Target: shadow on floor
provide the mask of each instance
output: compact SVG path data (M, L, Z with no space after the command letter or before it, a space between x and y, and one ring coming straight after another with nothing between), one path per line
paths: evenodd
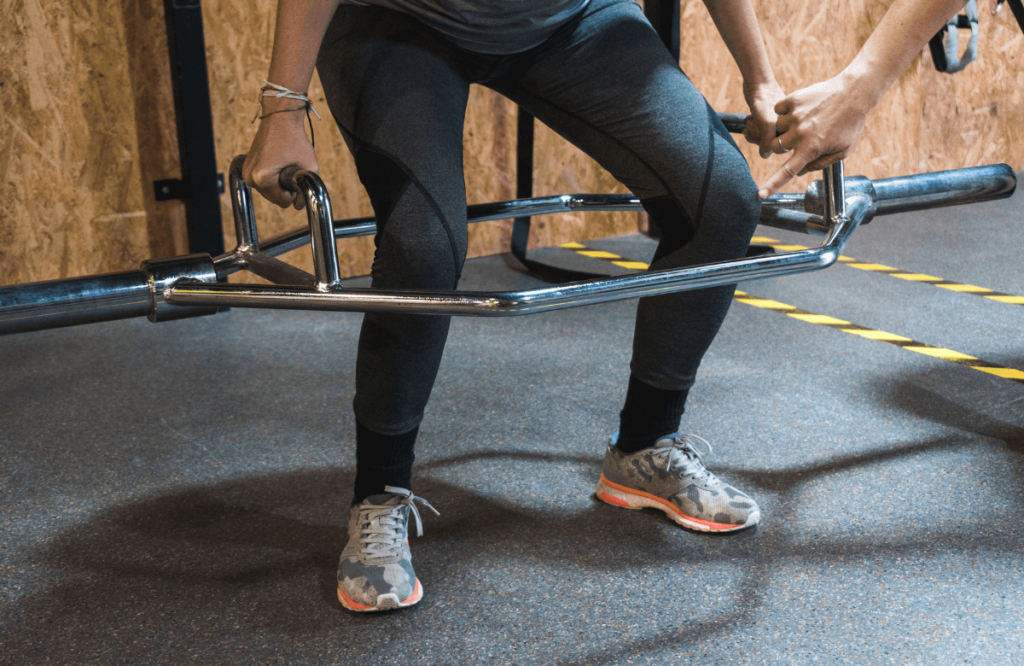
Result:
M195 487L116 508L79 524L26 555L33 569L50 577L45 591L22 598L7 624L3 662L34 663L48 659L70 664L104 659L156 661L186 649L205 654L229 640L257 641L268 632L291 640L323 633L354 631L383 622L380 616L360 616L342 610L335 597L335 566L345 539L342 526L352 483L350 471L314 470L228 481L204 487ZM425 536L416 540L417 568L428 572L433 600L456 599L471 584L464 573L499 553L502 559L543 561L553 566L569 562L583 569L606 572L704 558L700 548L631 521L624 524L619 513L596 501L582 513L551 513L514 508L494 499L427 478L419 491L443 508L443 516L426 520ZM610 556L605 546L614 537L640 545L624 557ZM411 619L426 604L402 613ZM445 460L423 470L445 466ZM531 454L500 453L501 457Z
M7 624L4 651L7 663L180 660L183 650L200 656L244 649L241 660L225 656L223 662L257 662L293 645L297 661L323 661L304 652L322 640L358 641L363 635L388 635L394 615L355 616L342 610L335 599L335 562L345 538L341 525L352 482L351 472L331 469L297 471L194 487L112 509L72 528L28 555L33 567L51 577L46 590L23 597ZM1002 551L1020 548L1019 538L981 538L977 531L949 529L903 536L874 532L830 538L809 552L783 517L796 513L792 492L813 478L957 445L955 438L939 438L894 449L839 457L814 466L774 472L726 471L756 492L774 494L778 510L772 530L713 539L673 529L659 513L629 514L596 501L581 510L537 510L502 501L499 495L474 493L431 477L442 470L481 460L595 465L592 457L491 450L434 461L419 467L419 492L442 508L443 516L427 519L426 534L416 542L417 568L429 573L431 601L399 615L406 628L437 626L441 606L445 622L472 625L475 618L462 616L457 600L466 593L487 594L489 567L519 567L525 571L549 571L571 566L584 581L609 579L673 563L696 573L703 564L727 560L742 561L744 574L736 595L708 619L690 622L683 616L673 629L652 635L620 636L606 649L583 655L550 654L550 660L562 664L610 664L651 649L660 654L711 640L728 629L752 623L778 563L795 560L851 562L875 555L937 551ZM580 600L561 596L555 583L545 603L577 604ZM535 603L540 588L525 585L523 604ZM1011 426L1014 445L1019 448L1021 430Z

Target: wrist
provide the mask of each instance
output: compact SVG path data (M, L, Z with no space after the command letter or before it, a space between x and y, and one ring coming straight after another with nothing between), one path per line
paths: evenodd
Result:
M765 76L754 77L744 80L742 87L745 99L749 103L766 91L774 91L780 88L776 80L773 75L769 74Z
M290 125L301 126L306 120L306 103L300 100L271 97L262 97L260 106L256 118L272 126L281 126Z
M879 75L879 68L857 58L836 76L836 82L840 90L845 92L850 105L860 111L865 115L880 101L889 87L883 76Z

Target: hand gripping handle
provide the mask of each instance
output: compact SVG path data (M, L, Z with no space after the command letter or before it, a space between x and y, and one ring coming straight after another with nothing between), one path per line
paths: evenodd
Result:
M289 165L280 171L279 176L279 185L284 189L301 195L301 193L295 179L303 169L297 165Z

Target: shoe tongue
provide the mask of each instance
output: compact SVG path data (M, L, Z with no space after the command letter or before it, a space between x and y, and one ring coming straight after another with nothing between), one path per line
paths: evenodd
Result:
M391 505L397 505L401 500L401 496L395 493L381 493L366 497L364 501L376 506Z

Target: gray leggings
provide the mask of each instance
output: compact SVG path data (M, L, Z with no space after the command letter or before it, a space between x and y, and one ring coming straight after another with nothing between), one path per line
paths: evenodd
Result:
M633 0L592 0L588 7L537 48L507 56L480 55L460 48L412 17L387 9L346 5L337 9L316 62L330 108L355 158L358 174L368 193L378 221L371 281L374 288L453 289L457 285L467 250L466 196L463 169L463 126L470 83L482 84L503 94L591 156L641 199L663 234L651 267L670 268L742 257L760 215L760 201L747 164L726 129L672 58ZM364 317L357 358L355 413L361 424L383 435L403 434L418 426L435 379L451 320L442 316L369 313ZM638 308L630 372L638 379L659 389L690 389L701 360L728 311L735 287L728 286L640 299Z

